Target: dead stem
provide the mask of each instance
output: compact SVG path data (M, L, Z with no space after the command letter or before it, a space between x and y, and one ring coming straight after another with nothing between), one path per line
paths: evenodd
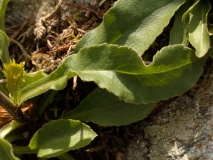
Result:
M30 15L24 22L21 26L11 37L11 39L16 39L16 38L23 28L26 26L33 16L33 14L34 16L33 11Z
M64 0L59 0L59 1L56 7L55 6L55 10L51 13L42 19L43 21L44 19L44 21L52 18L56 15L59 10L61 5L62 5L63 1Z
M83 9L93 13L100 19L103 19L103 15L90 8L77 4L63 3L69 6Z
M10 37L10 41L13 43L17 44L22 52L25 54L29 54L27 52L21 44L17 41L11 38Z
M25 115L23 113L21 109L21 107L17 107L4 95L1 91L0 93L0 104L12 117L16 120L18 120L22 122L26 122L26 118L27 119Z

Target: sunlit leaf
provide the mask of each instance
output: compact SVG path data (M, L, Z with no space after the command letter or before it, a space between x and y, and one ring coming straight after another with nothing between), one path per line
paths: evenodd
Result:
M183 15L186 11L190 5L190 1L186 1L186 3L180 7L176 14L175 19L172 30L171 30L170 34L170 38L169 45L179 44L183 44L185 46L189 45L188 44L188 29L189 17L187 17L183 19L182 18Z
M38 157L54 157L70 150L74 150L83 147L87 145L97 136L95 132L92 131L89 126L79 121L73 120L66 120L62 119L60 120L55 120L50 122L46 124L40 129L35 133L31 140L29 145L30 149L35 151L36 152L37 152Z
M210 1L205 1L201 0L193 9L190 13L189 34L189 40L190 42L196 50L196 55L199 57L203 57L207 52L210 46L209 33L207 27L207 15L210 10L211 6L209 2Z
M65 66L57 68L57 71L52 72L50 75L46 75L41 72L36 72L35 75L33 73L29 74L27 74L25 82L24 81L21 85L21 88L18 95L17 99L19 103L20 104L26 100L30 98L34 97L47 91L51 89L55 90L59 90L64 88L65 86L66 88L67 80L70 78L76 75L75 73L68 72L69 70L70 69Z
M123 45L130 47L137 51L138 54L141 55L144 53L153 42L158 35L163 31L163 28L167 26L170 20L174 13L186 0L161 0L159 3L154 0L119 0L105 15L102 24L98 27L89 33L84 36L78 43L75 49L75 54L83 47L97 44L106 43L114 44Z
M201 0L195 0L194 2L183 15L182 18L182 20L184 20L188 17L191 12L199 2ZM188 1L188 3L191 3L193 1Z
M161 51L157 52L152 64L146 66L134 50L126 47L121 47L114 45L109 45L103 44L103 45L87 47L83 48L79 53L66 59L61 67L64 66L70 65L70 70L77 73L84 81L93 81L98 84L100 88L106 88L110 92L118 96L120 99L130 103L154 103L160 100L172 97L182 93L194 85L199 77L202 73L202 67L207 57L200 59L196 57L194 51L181 45L177 45L164 47Z

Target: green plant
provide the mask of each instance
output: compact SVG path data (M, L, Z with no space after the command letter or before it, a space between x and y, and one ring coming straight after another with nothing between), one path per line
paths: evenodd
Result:
M73 55L67 57L64 61L55 71L48 75L40 71L33 73L17 74L22 77L14 91L11 91L8 79L9 74L7 69L9 58L7 49L8 45L8 39L1 26L1 37L0 56L2 61L5 65L4 70L0 72L0 79L6 77L7 83L0 83L1 96L4 101L1 101L1 105L7 109L13 116L16 119L0 130L0 151L5 159L16 159L13 153L20 156L27 153L33 153L40 157L45 158L57 156L62 159L68 156L66 152L70 150L77 149L88 144L94 139L96 135L89 126L83 123L82 121L95 123L102 126L116 126L129 124L135 122L148 116L155 107L155 104L160 101L181 94L193 86L201 75L203 70L203 66L207 58L213 54L212 49L209 50L212 41L211 14L209 14L211 6L209 0L162 0L161 3L156 3L156 0L133 0L131 1L119 0L115 4L105 15L102 23L95 29L87 34L78 42ZM73 110L67 112L57 120L51 121L45 125L34 134L27 147L11 145L13 139L20 139L21 135L17 133L16 129L23 125L26 121L31 122L30 117L26 117L19 108L25 101L46 92L45 97L38 105L38 109L34 114L39 118L58 90L65 88L68 80L74 76L78 76L85 81L94 81L99 87L92 92L82 101L78 107ZM151 64L147 65L141 58L144 53L168 24L174 17L174 24L170 36L169 45L164 47L156 53ZM3 18L7 1L2 0L1 14ZM191 44L195 49L190 48ZM55 134L49 135L50 132ZM209 23L207 20L209 15Z

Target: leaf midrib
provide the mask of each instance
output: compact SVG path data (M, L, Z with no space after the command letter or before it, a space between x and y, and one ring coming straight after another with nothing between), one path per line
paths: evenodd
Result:
M83 73L94 72L114 72L123 74L132 75L136 75L136 76L140 75L144 75L159 74L164 73L171 72L175 70L180 69L184 67L188 66L193 62L189 63L191 62L187 63L186 64L179 67L175 67L167 70L156 72L148 72L144 73L144 74L137 72L139 73L129 72L114 70L99 70L101 69L95 70L88 70L76 71L76 72L80 73L79 72ZM149 68L147 68L147 72L149 70ZM149 67L148 65L147 67Z

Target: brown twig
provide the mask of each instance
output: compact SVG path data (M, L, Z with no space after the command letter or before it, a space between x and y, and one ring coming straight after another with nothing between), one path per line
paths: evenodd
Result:
M16 39L16 38L23 28L26 26L33 16L33 14L34 16L33 11L30 15L24 22L21 26L11 37L12 39Z
M21 109L21 107L17 107L4 95L1 91L0 93L0 104L15 120L18 120L22 122L26 122L27 118L26 117L23 113Z
M81 5L76 4L64 3L65 4L69 6L83 9L91 12L95 14L98 18L103 19L103 15L99 15L101 14L92 9Z
M54 50L46 52L49 54L56 52L58 52L67 51L70 47L70 45L65 45L61 46Z
M51 13L49 15L45 16L43 20L44 20L44 21L52 18L56 15L59 10L61 5L62 5L63 1L64 0L59 0L59 1L56 7L55 6L55 10Z
M17 41L11 38L10 37L10 41L13 43L17 44L22 52L24 53L22 54L28 54L28 53L21 44Z

